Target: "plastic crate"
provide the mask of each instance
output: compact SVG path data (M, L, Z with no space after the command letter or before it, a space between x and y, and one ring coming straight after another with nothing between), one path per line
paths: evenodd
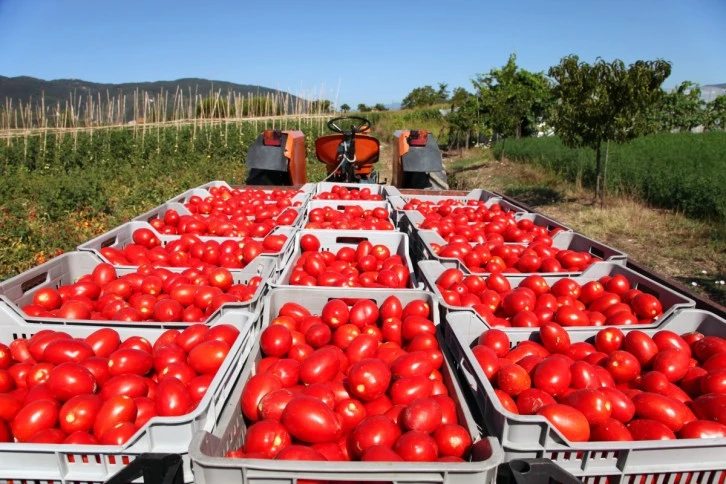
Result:
M398 195L389 195L389 201L394 209L403 212L405 204L414 199L424 202L431 202L438 204L445 201L454 200L462 203L465 205L470 201L483 201L487 202L491 200L497 200L496 204L504 201L498 194L482 189L476 189L469 192L463 192L458 195L410 195L398 193Z
M550 218L538 213L520 211L514 215L514 220L519 221L525 219L531 220L536 226L545 227L549 231L556 229L560 229L564 231L573 231L573 229Z
M496 467L501 461L501 452L497 440L490 437L480 438L480 432L468 408L449 361L445 358L441 371L452 397L458 404L458 417L463 426L468 429L475 443L472 450L473 462L461 463L335 462L316 463L301 461L283 461L252 459L233 459L224 457L227 451L237 449L243 442L246 428L239 401L244 385L255 372L255 367L262 357L256 344L227 405L222 413L215 432L198 432L190 446L196 484L228 483L233 484L260 484L264 483L293 484L299 479L309 479L317 481L381 481L394 483L417 482L456 484L486 483L494 481ZM276 315L281 305L289 301L303 303L312 313L319 312L330 297L347 297L338 291L307 289L276 290L272 291L265 305L265 318L268 323L271 315ZM381 294L369 297L380 304L390 293L373 290L360 295L367 298L370 294ZM424 297L430 298L430 294L408 292L400 298L404 303Z
M271 284L273 287L288 286L294 263L301 257L300 239L303 235L310 234L318 238L321 245L320 250L336 252L344 247L350 247L355 249L360 242L368 241L375 245L385 245L391 253L401 256L410 273L411 288L419 288L420 286L415 274L415 268L409 255L408 237L404 234L398 232L384 231L331 230L300 230L295 235L294 240L289 249L289 256L285 257L285 266L276 282ZM343 288L347 290L360 290L360 288Z
M101 249L109 247L120 250L133 242L133 233L137 230L144 228L154 231L161 242L161 246L165 246L169 243L180 239L182 235L163 235L159 233L149 224L145 222L136 222L132 221L78 246L77 250L82 251L92 252L105 262L109 262L101 253ZM265 253L261 255L275 260L275 270L280 271L284 265L284 255L288 253L288 249L291 244L297 229L294 227L280 226L273 229L270 235L284 235L288 238L281 250L273 253ZM197 236L201 242L214 241L221 243L230 240L241 241L243 237L219 237ZM117 268L133 269L135 266L116 265ZM261 237L253 240L262 241ZM229 269L233 271L242 269Z
M57 288L63 285L72 284L83 275L90 274L97 265L104 262L91 252L69 252L0 283L0 298L9 304L0 306L2 316L29 323L39 323L55 325L62 323L73 325L99 325L99 320L81 320L35 317L27 316L20 308L32 302L34 293L39 289L47 287ZM261 276L263 280L250 301L225 304L208 318L205 324L211 324L219 319L228 308L245 309L252 313L257 312L268 289L267 281L271 281L275 263L271 258L259 257L243 269L231 271L235 283L247 283L253 276ZM118 321L102 321L105 326L127 326L153 328L174 328L187 327L190 323L178 322L144 322L126 323ZM116 271L119 276L135 272L139 268L123 268L117 267ZM186 268L169 268L173 272L183 272Z
M563 250L564 249L587 253L603 261L621 265L625 265L627 261L627 255L611 247L574 232L559 232L552 237L552 247ZM473 274L486 276L490 273L480 273L472 272L462 261L457 258L441 257L434 252L431 244L447 245L446 241L435 231L419 231L418 236L423 246L422 259L439 261L445 268L457 268L466 274ZM543 276L552 276L556 277L581 275L583 271L574 271L572 272L546 273L538 272L536 274ZM504 271L504 275L532 274L534 273L509 272ZM506 245L527 245L514 243ZM477 243L469 243L473 246Z
M325 182L320 182L315 185L315 189L312 196L314 197L323 193L327 193L332 191L333 187L337 186L346 188L349 190L360 190L364 188L368 188L372 194L380 194L385 200L386 196L386 192L384 189L384 185L379 184L349 183Z
M190 211L181 203L167 202L132 219L131 221L150 222L155 219L162 219L167 211L173 209L177 211L181 215L192 215Z
M390 205L385 201L368 201L346 200L342 201L334 200L310 200L305 209L305 214L299 225L303 230L309 221L309 215L312 210L318 208L324 208L328 207L338 211L343 212L347 207L356 206L366 210L372 210L378 208L383 208L388 212L389 216L388 220L395 229L396 225L394 218L395 213L390 209ZM338 230L336 229L322 229L325 230Z
M187 204L192 196L198 196L204 199L212 196L208 189L207 184L197 188L186 191L167 201L167 203L178 203ZM292 205L299 203L299 206L304 206L307 202L311 194L302 192L295 195L290 199ZM214 185L217 186L225 186L231 190L235 190L224 182L218 182L223 185ZM272 194L273 190L262 190L264 192ZM264 203L273 204L276 202L271 200ZM288 191L298 191L292 188L291 187Z
M227 183L227 182L219 180L214 180L216 181L211 181L205 184L203 184L195 188L209 190L209 188L216 187L223 187L227 188L231 190L232 186Z
M612 276L621 274L629 280L632 288L636 288L659 299L664 310L663 315L651 324L626 326L630 328L652 328L660 325L677 310L695 307L695 301L657 282L626 267L610 262L602 262L593 264L579 275L570 278L582 285L588 282L597 280L606 275ZM435 282L446 268L437 261L421 261L418 265L421 281L427 289L436 293L441 305L447 312L452 311L456 312L464 311L476 314L472 309L449 305L444 302L441 294ZM512 288L516 288L527 276L521 275L519 276L506 276ZM560 275L544 277L550 287L557 281L567 276ZM591 326L575 326L566 328L569 330L589 330Z
M685 439L661 441L601 442L568 442L544 417L516 415L505 410L494 393L493 388L477 363L471 349L487 326L472 314L459 312L446 315L445 339L463 382L467 381L490 433L500 439L505 452L505 460L524 458L548 458L567 471L589 483L609 482L614 483L622 482L675 483L673 473L683 473L680 482L702 483L723 482L726 477L726 438L710 439ZM650 335L665 329L681 334L694 331L726 338L726 320L702 310L689 309L680 311L658 328L642 330ZM538 340L537 329L518 328L506 331L512 345L525 340ZM572 342L592 341L601 327L581 331L569 332ZM631 327L626 327L622 330L627 333ZM642 477L647 480L636 480Z
M230 324L240 329L240 334L213 380L206 394L194 411L186 415L177 417L154 417L123 446L0 443L0 481L14 480L18 482L91 483L104 482L139 455L148 452L182 454L185 482L193 482L188 451L188 446L195 432L214 429L217 420L255 340L253 330L255 316L244 310L233 310L226 313L212 324ZM73 337L84 337L104 326L65 326L61 324L38 326L12 320L0 315L0 341L6 344L18 338L29 337L41 329L53 329L66 332ZM165 330L134 326L115 328L123 340L132 336L141 336L153 343Z

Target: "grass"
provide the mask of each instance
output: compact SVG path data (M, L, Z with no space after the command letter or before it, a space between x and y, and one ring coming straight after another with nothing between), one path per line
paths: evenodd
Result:
M563 179L553 171L542 167L508 160L498 162L488 150L472 150L462 158L447 165L451 189L485 188L512 196L536 208L543 213L588 236L624 251L632 259L680 281L722 304L726 304L726 286L717 283L726 279L726 223L698 220L673 211L649 207L634 197L623 195L610 197L604 210L593 202L594 194L590 190Z

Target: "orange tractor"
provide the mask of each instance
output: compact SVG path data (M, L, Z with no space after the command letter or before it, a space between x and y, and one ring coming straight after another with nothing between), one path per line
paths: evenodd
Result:
M379 140L368 134L372 124L368 119L356 116L345 116L332 119L327 123L327 128L335 133L320 137L315 142L316 158L327 166L327 181L354 183L379 183L379 173L373 167L379 161L380 147ZM250 170L246 184L251 185L300 185L307 182L306 169L306 157L304 135L299 131L281 131L265 130L248 150L247 165ZM440 152L434 136L424 130L402 130L394 132L392 166L392 184L399 188L428 189L448 189ZM347 129L342 123L352 121Z

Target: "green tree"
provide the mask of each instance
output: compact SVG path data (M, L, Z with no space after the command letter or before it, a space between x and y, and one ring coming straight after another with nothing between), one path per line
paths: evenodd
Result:
M551 87L544 73L533 73L520 68L516 64L516 54L511 54L506 65L501 68L492 69L488 74L479 74L472 83L477 90L481 108L493 133L498 137L514 137L519 138L524 135L533 133L536 124L546 118L553 102Z
M469 147L471 138L477 134L488 131L483 121L480 110L478 101L476 97L470 95L463 100L459 99L456 104L452 101L452 109L446 117L446 121L449 129L449 147L460 147L464 146Z
M423 87L418 87L414 89L402 100L402 109L412 109L414 108L430 106L439 102L439 94L430 84Z
M659 131L689 131L695 127L707 124L708 112L704 109L705 104L701 97L701 91L699 86L689 81L685 81L670 92L666 93L652 111L652 116L655 129Z
M310 111L312 113L326 113L331 112L332 108L332 102L329 100L316 100L311 102Z
M365 104L361 103L357 105L357 110L360 112L370 112L371 110L372 109Z
M351 108L350 107L348 104L345 103L340 106L342 112L345 113L349 112Z
M379 111L379 112L389 110L381 103L377 103L373 108L374 111Z
M452 111L453 110L464 105L467 101L471 95L466 89L461 87L458 87L454 89L450 99L451 107Z
M602 145L607 144L605 166L607 166L609 142L625 143L649 131L653 125L648 122L648 113L663 97L662 84L671 73L671 64L665 60L647 61L638 61L626 67L622 61L617 59L609 63L601 59L592 65L580 61L576 55L561 58L560 64L549 69L549 76L557 83L552 90L559 101L555 104L553 123L556 133L568 147L592 147L596 152L596 192L601 198L601 205L605 204L606 171L602 167L601 159Z
M219 97L207 97L197 104L196 109L196 117L201 118L217 118L234 117L236 110L234 105L229 105L226 99Z
M706 125L708 130L722 130L726 129L726 95L720 95L706 105L707 113L707 121Z
M438 83L437 100L438 103L444 103L448 101L449 99L448 83L440 83L442 82Z

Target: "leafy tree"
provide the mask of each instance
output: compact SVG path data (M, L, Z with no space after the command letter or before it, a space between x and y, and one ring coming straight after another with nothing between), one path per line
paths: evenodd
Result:
M370 112L371 110L372 109L365 104L361 103L357 105L357 110L360 112Z
M402 100L402 109L412 109L414 108L430 106L440 101L439 93L430 85L427 85L423 87L418 87L414 89Z
M345 103L340 106L342 112L345 113L349 112L351 108L350 107L348 104Z
M543 73L533 73L520 68L516 64L516 54L511 54L506 65L501 68L492 69L488 74L479 74L473 82L478 93L480 105L494 134L500 137L520 137L531 132L536 124L547 116L553 101L550 85Z
M669 131L678 130L688 131L700 125L705 125L707 121L708 113L704 110L705 104L701 97L701 91L699 86L689 81L685 81L672 91L664 94L660 102L654 107L652 115L655 129L659 131Z
M310 111L312 113L326 113L331 112L332 108L332 102L329 100L315 100L311 102Z
M722 130L726 129L726 95L720 95L706 105L707 113L707 120L706 125L709 130Z
M470 95L468 97L454 106L452 99L452 109L446 117L449 130L449 146L452 147L470 146L470 139L478 133L487 132L485 124L481 114L477 98Z
M444 103L448 101L449 99L448 83L438 83L437 100L438 103Z
M373 110L378 111L387 111L388 109L381 103L377 103L373 108Z
M201 118L223 118L228 116L228 103L226 99L219 97L207 97L197 104L196 109L196 117ZM234 105L229 105L229 117L234 117L236 110Z
M625 143L649 131L653 125L648 123L647 112L663 98L662 84L671 73L671 64L665 60L647 61L638 61L626 67L622 61L617 59L609 63L599 58L593 65L580 61L576 55L561 58L560 64L549 69L549 76L557 83L552 90L559 101L555 104L553 124L556 133L568 147L592 147L596 152L596 193L601 195L601 206L605 203L606 171L601 182L601 157L602 145L612 142ZM608 152L606 149L606 165Z
M452 110L453 110L464 105L467 101L471 95L467 90L461 87L457 87L453 92L450 99L451 105Z

